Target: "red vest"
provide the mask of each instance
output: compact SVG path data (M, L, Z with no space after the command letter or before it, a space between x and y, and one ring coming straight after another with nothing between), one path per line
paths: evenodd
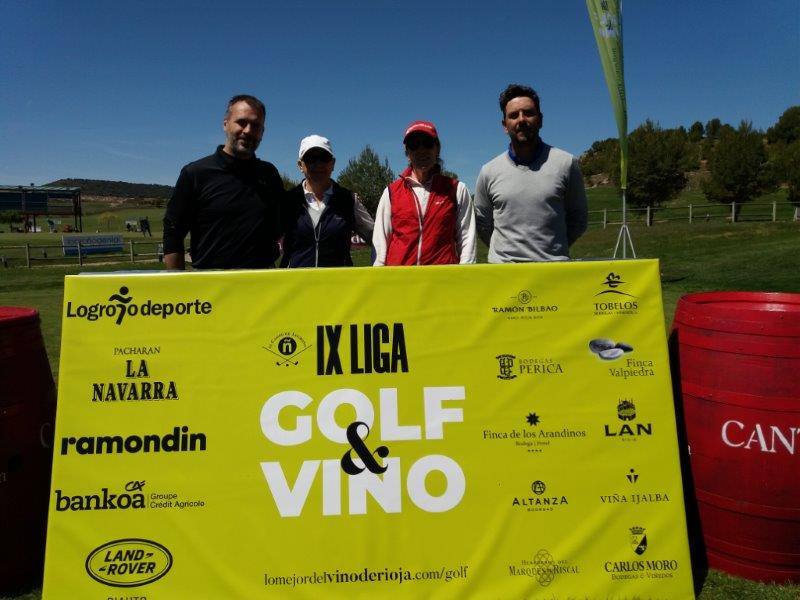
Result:
M458 181L438 174L434 175L431 186L430 195L424 217L420 220L420 205L407 179L412 170L408 168L388 188L392 215L391 220L392 232L389 238L385 262L387 266L405 265L454 264L460 262L456 247L456 238L457 207L456 192Z

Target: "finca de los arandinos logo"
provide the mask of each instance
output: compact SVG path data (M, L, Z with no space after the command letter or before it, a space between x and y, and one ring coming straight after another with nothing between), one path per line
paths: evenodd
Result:
M77 304L67 300L66 313L66 318L78 318L93 322L104 318L113 319L117 325L121 325L125 318L160 318L164 320L174 316L196 316L207 315L212 312L212 303L196 298L188 301L166 302L155 301L149 298L140 303L135 301L130 289L124 285L109 296L107 301L90 304Z

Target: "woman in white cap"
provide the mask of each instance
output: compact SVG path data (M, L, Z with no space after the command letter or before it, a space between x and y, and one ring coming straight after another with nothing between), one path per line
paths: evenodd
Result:
M280 263L280 267L320 267L349 266L353 265L350 253L351 237L353 230L366 241L371 239L374 222L356 194L338 185L331 177L336 162L330 141L320 135L311 135L301 139L298 166L305 177L301 184L287 192L281 210L281 217L283 232L283 253Z
M382 194L376 213L373 241L376 255L375 266L390 265L464 264L475 262L476 247L474 211L469 189L461 182L441 174L440 143L435 126L428 121L414 121L406 130L404 136L405 153L410 166L401 173L399 178L388 186Z

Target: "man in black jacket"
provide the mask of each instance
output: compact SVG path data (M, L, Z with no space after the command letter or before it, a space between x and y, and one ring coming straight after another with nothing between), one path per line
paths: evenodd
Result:
M264 134L265 108L261 101L250 95L237 95L230 100L223 121L226 140L215 153L185 166L181 171L164 217L164 259L168 269L184 269L184 240L188 232L191 237L190 251L193 268L201 269L272 268L278 255L277 240L280 234L279 206L283 192L282 179L273 164L256 159L255 152Z

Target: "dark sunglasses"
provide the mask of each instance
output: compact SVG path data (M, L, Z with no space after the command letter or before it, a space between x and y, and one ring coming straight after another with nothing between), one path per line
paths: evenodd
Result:
M407 140L405 144L408 150L413 151L417 150L421 147L426 149L430 149L434 148L436 144L436 140L429 136L423 136L416 138L412 138Z
M302 160L305 164L324 163L328 163L332 161L333 157L329 154L325 153L315 154L307 153Z

